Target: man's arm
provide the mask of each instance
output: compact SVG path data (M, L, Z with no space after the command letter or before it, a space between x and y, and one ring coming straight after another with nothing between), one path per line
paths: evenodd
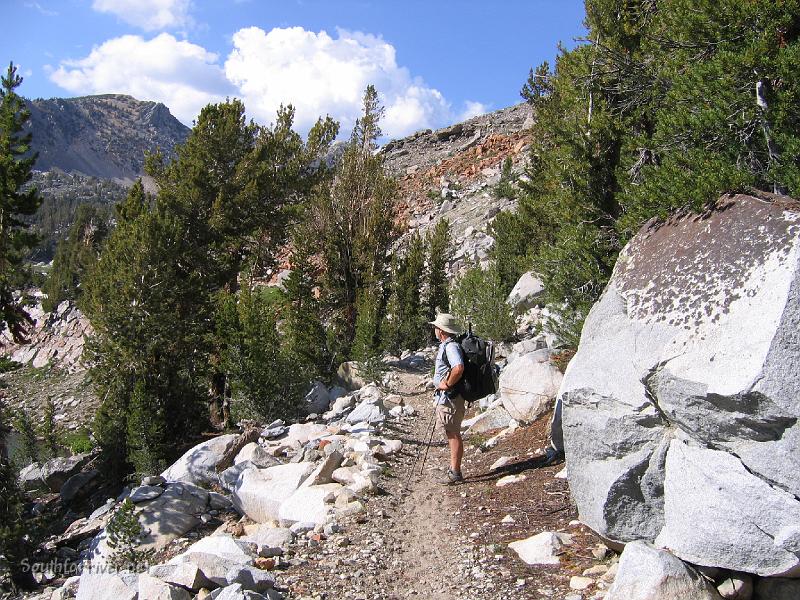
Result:
M446 391L452 389L462 377L464 370L464 364L460 364L453 367L448 374L440 383L437 389Z

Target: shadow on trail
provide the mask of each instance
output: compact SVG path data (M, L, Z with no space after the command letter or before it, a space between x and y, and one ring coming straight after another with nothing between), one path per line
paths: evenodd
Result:
M546 457L544 455L508 464L483 474L473 475L465 477L464 483L476 483L496 480L508 475L514 475L522 473L529 470L551 466L564 463L558 463L546 464Z

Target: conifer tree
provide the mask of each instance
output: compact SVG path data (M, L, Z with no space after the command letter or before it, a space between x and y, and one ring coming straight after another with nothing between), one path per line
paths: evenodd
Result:
M294 242L291 261L292 271L285 283L288 311L285 327L285 336L288 356L292 357L296 370L308 372L310 380L315 374L322 375L331 370L330 357L328 356L326 335L320 316L320 304L314 294L315 284L307 239L307 233L304 227L298 227Z
M135 512L135 504L127 497L114 511L106 528L107 543L112 550L108 562L111 567L118 570L125 570L138 573L146 568L153 554L153 550L143 550L139 548L145 531Z
M60 448L58 427L55 418L55 405L51 396L47 396L43 406L43 418L39 430L39 435L43 441L43 450L48 459L58 456Z
M435 319L437 311L448 312L450 307L449 292L449 283L446 268L452 256L453 249L449 239L450 231L448 219L440 219L432 231L426 236L427 254L426 284L425 305L425 321L431 321Z
M40 460L40 450L35 428L33 423L28 413L23 410L18 410L14 413L12 421L14 429L19 433L21 440L21 454L28 463Z
M382 284L374 279L365 282L363 286L358 289L356 305L356 318L354 338L351 354L355 360L363 362L368 361L378 355L381 349L381 325L384 313Z
M392 291L390 301L392 307L390 317L385 328L386 346L396 352L407 349L416 349L426 342L429 330L425 326L426 316L421 297L421 289L424 282L425 258L425 245L422 237L416 232L411 236L405 254L396 261L391 284Z
M15 341L23 341L30 318L21 302L13 296L23 282L25 252L34 245L36 238L29 230L25 217L34 215L42 200L34 187L25 187L32 177L32 169L37 157L36 153L30 154L31 134L23 133L25 124L30 116L22 98L14 91L22 84L22 78L16 74L17 68L11 62L6 73L0 80L0 327L7 326Z
M95 206L88 204L81 204L78 209L74 222L70 228L67 238L58 244L53 262L53 267L43 287L43 292L47 294L47 298L43 303L43 308L48 312L53 310L64 300L77 301L82 291L80 284L84 276L95 264L99 255L101 246L108 233L107 225Z
M258 255L268 254L257 249L263 244L273 249L280 240L292 206L325 175L325 169L309 169L334 139L337 127L330 119L314 126L305 143L292 129L293 110L281 108L275 126L264 128L246 123L242 102L234 100L204 108L186 144L177 150L177 159L168 165L157 154L149 157L148 168L159 184L159 195L150 202L137 184L119 210L119 220L87 282L84 303L99 337L93 349L93 374L103 401L96 424L97 437L110 470L120 477L132 468L151 469L175 458L209 422L220 428L227 422L223 400L229 385L224 367L230 345L218 326L220 293L236 298L241 271ZM274 316L262 332L245 321L243 346L251 366L259 355L267 361L279 358L250 343L248 337L275 331ZM284 362L265 362L252 372L254 389L269 385L261 376L268 371L285 374Z
M382 283L386 279L389 263L387 256L391 243L396 237L394 200L397 185L384 171L381 158L375 155L376 143L381 134L378 123L383 113L375 88L371 85L365 90L362 116L358 119L332 181L319 189L311 205L310 224L318 241L324 269L323 295L326 299L329 316L339 347L334 349L344 356L349 356L355 337L358 314L357 303L362 306L362 329L359 354L373 347L374 332L380 324L380 316L384 306ZM365 294L360 290L372 286Z

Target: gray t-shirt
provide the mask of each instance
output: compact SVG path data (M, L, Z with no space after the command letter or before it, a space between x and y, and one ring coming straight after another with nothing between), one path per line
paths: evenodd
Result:
M434 377L433 381L436 388L446 378L451 368L464 364L457 342L452 338L449 338L440 344L436 357ZM442 393L437 391L436 399L446 396ZM447 353L447 363L443 358L445 350Z

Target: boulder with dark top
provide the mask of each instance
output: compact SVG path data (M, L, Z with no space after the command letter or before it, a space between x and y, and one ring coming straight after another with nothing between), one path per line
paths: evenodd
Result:
M92 455L88 453L66 457L58 457L50 459L41 466L41 478L49 489L54 492L58 492L67 480L81 471L81 470L91 459Z
M583 522L605 537L616 541L647 540L692 563L769 576L800 576L800 394L800 203L785 197L739 195L720 199L707 214L680 214L663 223L650 222L633 238L620 255L607 288L586 319L578 351L570 363L559 392L563 402L563 427L569 483Z

